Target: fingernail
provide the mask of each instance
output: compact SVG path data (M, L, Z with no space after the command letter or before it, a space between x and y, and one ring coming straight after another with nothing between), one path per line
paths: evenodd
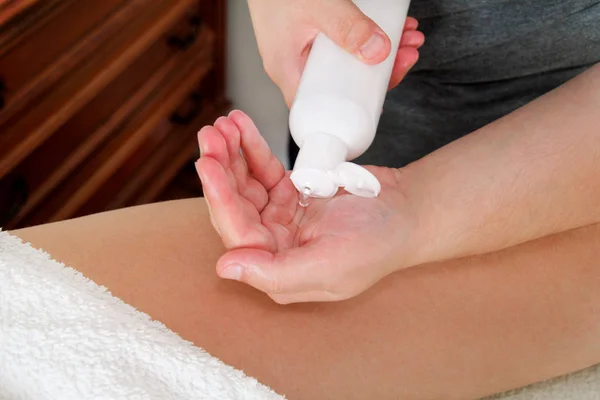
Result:
M376 32L370 38L360 49L361 55L366 59L371 59L376 57L383 49L385 45L385 39L380 33Z
M223 270L220 275L221 278L239 281L242 275L242 267L239 265L231 265Z
M206 144L201 144L199 147L200 158L201 156L202 158L202 155L207 153L208 149L206 148Z

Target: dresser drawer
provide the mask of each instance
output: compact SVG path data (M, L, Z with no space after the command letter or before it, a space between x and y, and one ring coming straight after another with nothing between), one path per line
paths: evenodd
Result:
M170 117L192 94L197 86L212 67L208 51L198 60L179 70L179 74L166 81L153 97L124 124L112 133L106 142L97 148L80 166L71 173L63 184L57 186L41 203L22 219L20 225L24 226L69 218L75 215L99 190L145 143L158 142Z
M16 173L12 173L4 177L0 182L0 227L6 227L17 214L26 202L29 194L29 187L28 183L24 177Z
M27 39L28 35L35 31L36 26L45 24L69 5L72 0L46 0L42 1L38 0L29 1L30 4L24 4L28 0L16 0L19 5L12 12L5 12L6 17L4 21L0 21L0 56L2 56L23 41Z
M46 11L47 18L29 27L27 19L13 22L18 26L12 29L21 28L17 37L0 47L0 78L4 87L0 117L0 123L5 120L20 107L43 91L99 46L101 42L127 21L120 14L125 14L129 19L134 18L136 9L142 6L140 1L131 3L126 8L129 12L119 12L127 0L101 0L83 1L63 0L56 3L54 7Z
M198 158L197 133L202 126L213 123L217 117L226 113L229 109L229 104L222 99L216 99L210 96L210 86L212 82L213 74L206 77L197 91L193 92L185 106L171 115L168 119L163 120L136 152L132 154L119 170L98 189L98 193L112 193L110 197L93 196L74 216L80 216L150 202L154 200L170 182L185 163Z
M94 152L115 131L132 118L136 111L140 110L171 77L180 73L180 69L185 68L187 64L197 62L199 54L209 54L212 48L213 36L210 30L200 27L197 31L198 39L188 48L173 47L173 37L179 37L180 31L175 35L167 35L153 45L103 91L57 131L51 139L40 146L15 168L18 175L24 177L30 188L28 200L21 208L13 223L17 223L28 213L42 202L47 195Z
M183 166L197 157L196 133L201 126L210 123L230 109L224 95L225 35L226 0L11 0L12 8L1 7L8 3L0 1L0 226L5 229L14 229L156 200Z
M189 31L188 15L194 11L198 5L197 0L165 0L153 2L143 14L129 23L115 36L104 43L95 53L53 86L40 98L36 100L36 106L18 113L7 121L0 136L0 148L4 156L0 161L0 177L13 168L29 154L38 147L100 93L143 53L174 27L178 23L184 23Z

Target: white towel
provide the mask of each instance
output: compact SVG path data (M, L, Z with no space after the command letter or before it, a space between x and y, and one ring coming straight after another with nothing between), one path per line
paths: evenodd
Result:
M243 373L225 364L175 334L163 325L111 295L106 289L95 284L78 272L51 259L49 255L33 248L5 232L0 232L0 399L86 400L91 399L205 399L216 400L241 399L280 400L284 398Z
M538 383L519 389L489 397L486 400L600 400L600 364L578 372L543 382Z

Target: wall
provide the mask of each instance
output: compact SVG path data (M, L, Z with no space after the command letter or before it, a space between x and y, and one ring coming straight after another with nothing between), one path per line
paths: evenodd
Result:
M264 71L257 47L246 0L228 0L228 64L227 68L228 80L228 95L234 106L245 112L252 118L278 158L287 166L288 114L288 110L278 89L268 77Z

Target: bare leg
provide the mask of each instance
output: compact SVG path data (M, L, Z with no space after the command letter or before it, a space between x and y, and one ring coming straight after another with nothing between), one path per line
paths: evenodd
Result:
M218 280L213 265L223 251L219 239L212 231L204 201L200 199L156 204L12 232L76 268L129 303L161 321L183 337L293 399L461 399L478 397L584 368L600 361L600 260L600 226L592 226L481 257L410 269L391 276L359 298L339 303L279 306L257 291L238 283Z

